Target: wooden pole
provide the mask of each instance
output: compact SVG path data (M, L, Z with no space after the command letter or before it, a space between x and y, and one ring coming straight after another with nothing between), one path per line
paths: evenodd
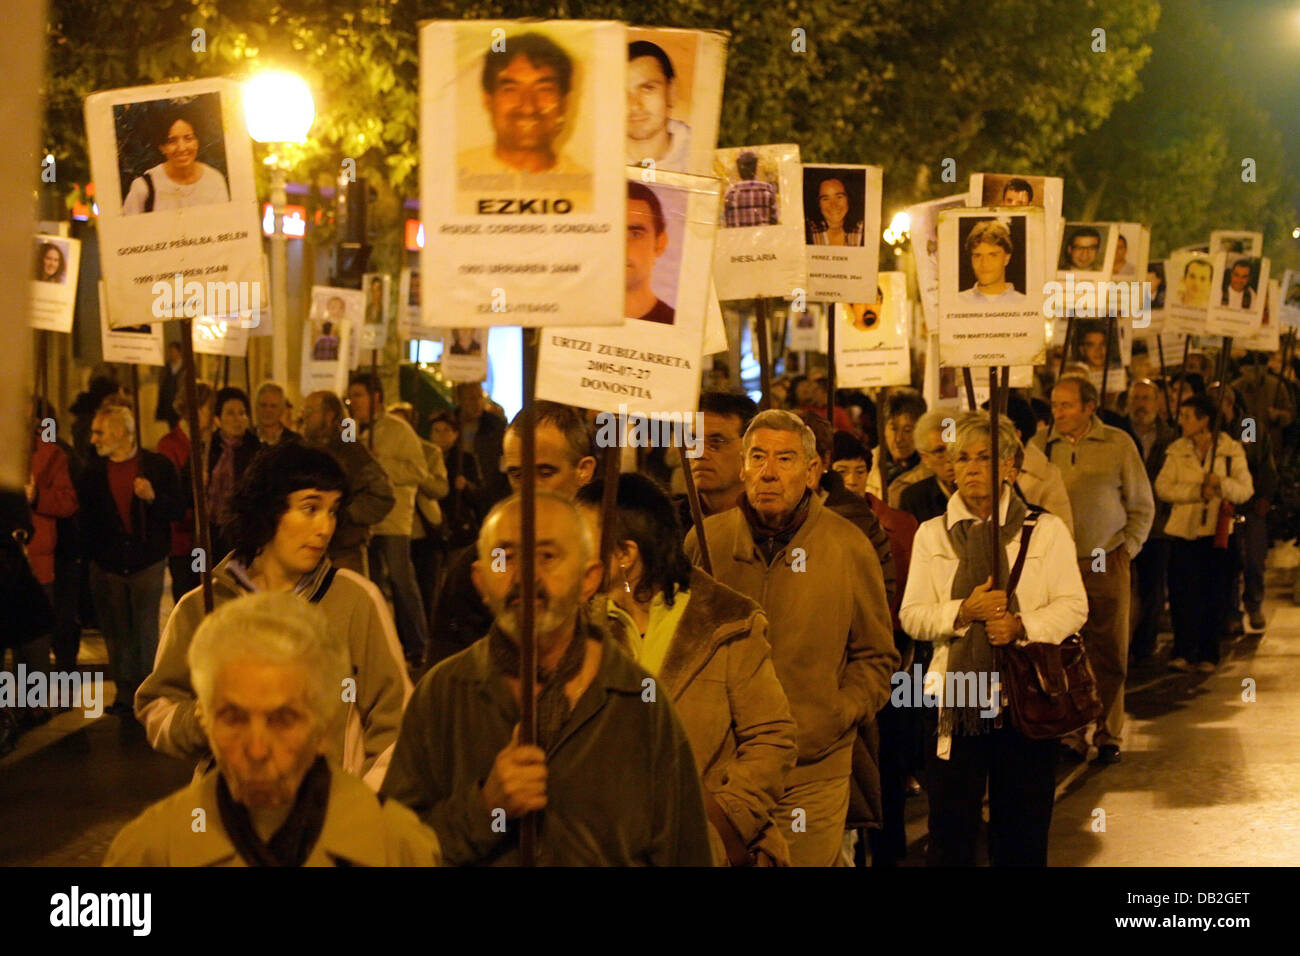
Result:
M143 437L141 427L139 375L137 365L132 363L130 367L132 395L133 399L132 405L135 431L136 446L139 450L143 450Z
M836 345L836 333L835 329L836 307L834 303L830 303L827 307L828 324L827 389L828 396L827 403L827 418L834 431L835 415L835 401L836 361L835 357Z
M1068 316L1064 339L1062 346L1061 357L1056 376L1056 381L1059 382L1064 373L1064 368L1067 362L1069 349L1074 330L1074 321L1073 310Z
M1211 437L1206 474L1212 474L1217 448L1217 443L1223 420L1223 408L1228 386L1224 381L1226 375L1231 347L1232 337L1226 336L1222 340L1222 348L1216 368L1216 379L1219 390L1215 402L1215 413L1211 433ZM1203 505L1201 520L1203 525L1208 516L1208 504Z
M754 301L756 312L755 333L758 338L758 358L760 366L761 399L760 410L765 410L771 407L771 375L770 338L766 299L757 296Z
M522 744L535 746L537 742L535 687L536 669L535 603L536 599L535 560L536 525L536 487L535 394L538 347L537 329L523 329L523 403L520 433L523 471L521 491L521 584L522 624L520 638L520 668L521 698L520 740ZM529 813L521 819L519 845L521 866L531 867L536 864L537 814Z
M1009 402L1009 393L1010 389L1009 384L1010 366L1003 366L1001 369L1000 394L1000 414L1006 415Z
M604 482L601 507L601 539L599 543L603 585L602 590L607 594L611 589L609 570L610 560L614 550L617 501L617 496L620 474L621 437L616 433L615 442L604 449Z
M1157 334L1156 339L1161 375L1162 387L1166 401L1168 422L1172 427L1176 420L1175 411L1172 404L1172 396L1169 386L1168 374L1163 349L1163 344L1161 336Z
M698 492L686 453L687 449L683 434L683 446L681 450L683 461L683 475L687 493L688 503L700 548L702 569L708 574L712 574L711 560L704 528L704 518ZM699 436L702 441L704 436Z
M185 390L190 439L191 490L194 504L195 538L202 556L201 580L205 613L211 613L214 607L211 573L212 560L210 531L207 512L206 493L206 476L203 472L202 461L201 436L198 423L197 396L192 331L192 318L181 318L181 342L183 361L183 386Z
M972 373L970 367L963 367L962 371L968 403L968 409L972 411L977 409L976 399Z
M1102 380L1101 408L1105 408L1107 400L1107 387L1110 364L1112 345L1116 330L1115 325L1117 319L1113 316L1108 316L1106 327L1106 343L1103 363Z
M229 387L230 363L230 359L229 355L224 355L222 358L222 381L223 387Z
M993 591L1001 587L999 551L1000 546L999 515L1001 490L999 480L1000 465L998 428L1001 397L999 388L997 367L989 367L990 398L989 403L992 506L990 518L990 541L992 585Z

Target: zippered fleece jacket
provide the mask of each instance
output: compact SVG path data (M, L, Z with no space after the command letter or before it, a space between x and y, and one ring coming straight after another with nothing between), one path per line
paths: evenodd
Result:
M327 558L298 584L296 592L323 609L332 627L340 629L348 646L356 698L339 710L327 733L327 756L349 773L362 777L375 792L381 786L395 744L403 710L412 690L394 625L380 593L369 580L347 569L332 567ZM212 754L196 712L197 697L190 678L187 655L192 639L205 614L201 586L184 595L173 611L162 634L153 670L137 690L133 708L153 748L169 755L196 760L204 770ZM249 585L231 570L231 554L212 571L215 608L250 593Z

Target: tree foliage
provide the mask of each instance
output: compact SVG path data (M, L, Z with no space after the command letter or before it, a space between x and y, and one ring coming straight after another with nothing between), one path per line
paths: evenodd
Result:
M1207 8L1196 0L1166 5L1155 41L1157 52L1141 75L1142 93L1120 107L1093 133L1080 139L1066 165L1067 201L1087 219L1093 216L1143 222L1153 226L1153 256L1190 243L1207 241L1212 228L1262 229L1276 268L1290 257L1290 232L1297 196L1286 178L1283 142L1268 116L1257 105L1253 91L1232 83L1225 67L1231 57L1243 55L1222 36ZM1243 182L1242 160L1255 160L1256 182Z

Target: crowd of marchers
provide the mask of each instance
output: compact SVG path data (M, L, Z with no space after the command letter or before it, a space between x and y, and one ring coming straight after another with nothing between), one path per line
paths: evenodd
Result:
M923 793L928 809L924 856L930 864L1045 865L1058 770L1087 759L1108 767L1125 753L1125 683L1131 663L1213 673L1227 640L1264 628L1264 566L1270 543L1292 536L1298 385L1278 355L1221 356L1218 382L1205 361L1102 397L1083 367L1029 393L1011 392L999 414L928 405L914 389L839 393L831 416L824 378L778 378L763 411L746 395L714 387L701 393L699 457L671 448L621 449L618 475L595 440L594 413L544 401L531 408L534 463L523 461L522 417L509 424L477 384L457 386L454 407L422 417L405 401L386 405L378 377L359 373L343 395L314 391L292 410L283 386L164 388L155 414L169 428L153 452L138 446L139 411L110 378L95 379L73 405L68 430L50 430L57 410L33 401L31 467L25 497L5 503L5 578L28 599L13 606L12 660L30 670L75 669L83 630L97 628L107 647L115 719L140 721L153 748L195 765L190 785L144 811L118 834L104 862L115 865L510 865L520 863L522 820L535 821L535 863L546 865L894 866L909 857L905 805ZM966 675L995 676L1000 649L1077 636L1087 651L1102 708L1094 723L1056 740L1022 734L997 680L987 701L952 693ZM521 734L522 482L535 480L534 739ZM29 708L3 711L0 742L50 716ZM206 809L207 828L191 828L194 808ZM927 693L895 693L915 676Z

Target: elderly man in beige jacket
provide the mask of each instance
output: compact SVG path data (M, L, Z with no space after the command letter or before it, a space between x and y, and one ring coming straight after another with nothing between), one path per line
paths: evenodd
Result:
M798 758L773 817L785 830L794 866L832 866L838 861L848 806L853 739L858 722L875 715L888 700L891 676L900 664L879 560L868 538L852 523L824 507L813 491L817 476L815 436L798 417L784 410L768 410L755 417L743 437L745 495L737 508L706 517L703 528L714 579L758 602L769 618L773 665L786 693L797 726ZM691 529L684 547L694 563L704 564L699 529Z

